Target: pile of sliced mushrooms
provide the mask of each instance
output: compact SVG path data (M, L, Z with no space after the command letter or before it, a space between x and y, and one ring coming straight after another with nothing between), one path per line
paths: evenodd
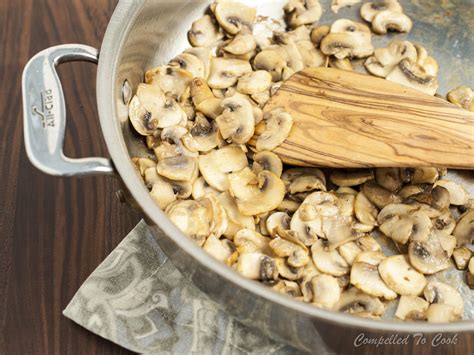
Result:
M472 247L474 236L474 202L462 186L445 178L446 170L434 168L382 168L362 170L326 170L285 166L272 150L284 141L292 128L292 117L281 109L262 114L262 108L284 80L305 67L328 66L352 71L352 60L362 58L368 73L435 95L437 88L438 64L421 45L395 39L385 48L373 49L370 33L384 34L388 31L409 32L413 23L396 0L361 4L361 16L365 23L340 18L330 25L316 25L323 10L318 0L291 0L283 7L288 31L261 31L262 23L254 8L232 1L217 1L211 5L207 14L193 23L188 35L191 46L167 64L147 71L129 106L130 121L137 132L146 138L150 158L133 158L136 166L156 203L180 229L213 256L246 277L264 283L276 291L322 308L380 319L390 301L398 299L397 318L403 320L437 322L455 321L463 318L463 300L457 289L428 277L453 266L465 271L465 282L474 289L474 261ZM474 110L472 88L460 87L447 95L450 101L466 109ZM376 236L395 245L399 254L386 256ZM333 11L360 1L333 1ZM256 131L261 132L252 147L248 144Z

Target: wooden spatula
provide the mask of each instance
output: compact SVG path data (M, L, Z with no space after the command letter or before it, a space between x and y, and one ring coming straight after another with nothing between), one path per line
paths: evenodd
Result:
M300 166L320 166L346 168L369 167L422 167L431 166L470 169L474 168L474 113L459 108L443 99L379 78L357 73L325 68L310 68L297 73L285 82L264 108L264 112L280 107L289 112L295 121L289 136L284 143L274 150L285 163Z

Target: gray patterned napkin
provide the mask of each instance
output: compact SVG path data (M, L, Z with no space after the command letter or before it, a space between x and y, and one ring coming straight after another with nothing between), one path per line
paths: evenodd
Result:
M188 280L183 277L161 250L145 223L141 221L85 281L63 312L65 316L94 333L132 351L143 353L178 354L246 354L250 353L279 354L298 353L292 347L277 343L257 331L242 325L220 309Z

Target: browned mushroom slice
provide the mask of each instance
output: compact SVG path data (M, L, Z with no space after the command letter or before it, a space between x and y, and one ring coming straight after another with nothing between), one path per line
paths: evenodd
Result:
M360 185L374 178L373 170L346 170L336 169L330 174L329 178L332 182L338 186L355 186Z
M321 25L323 26L316 27L312 29L310 36L311 40L313 43L317 48L319 47L322 40L330 31L330 27L326 25Z
M373 203L376 207L380 209L384 208L387 204L400 203L402 199L397 195L387 190L382 187L376 182L372 180L365 182L361 187L361 191L369 201Z
M302 192L306 192L316 190L326 191L326 180L324 174L320 169L314 168L291 168L284 171L282 175L283 180L288 183L288 192L291 194Z
M221 240L214 236L215 235L210 235L207 239L203 246L203 248L207 253L211 255L218 260L222 262L228 263L228 261L231 256L235 251L235 247L231 241L227 239L223 239Z
M272 77L270 73L264 70L258 70L253 72L245 74L238 80L237 89L240 93L251 95L257 94L262 92L268 89L271 85L272 81Z
M248 61L243 60L239 59L227 58L221 58L213 57L211 61L209 77L207 82L210 87L214 89L225 89L231 87L236 84L239 78L245 74L250 73L252 69Z
M474 210L469 210L462 215L459 219L453 233L457 240L457 246L461 246L466 243L474 243Z
M179 101L188 88L193 77L192 73L186 70L175 66L165 65L147 71L145 74L145 82L152 85L160 88L166 96Z
M288 264L287 259L282 257L276 257L275 260L278 273L281 277L285 279L294 281L300 279L303 273L304 268L302 267L294 267Z
M377 220L378 210L365 196L362 192L358 192L356 196L354 202L354 208L355 214L358 220L363 223L367 225L374 226L377 224Z
M297 244L289 240L283 239L278 235L268 243L273 252L275 256L287 258L287 264L293 267L298 268L302 267L308 263L310 259L308 255L308 250L303 246Z
M466 86L461 86L448 92L447 99L452 103L460 107L470 111L474 111L474 91L470 88Z
M463 205L467 203L469 199L469 193L459 184L453 181L447 180L439 180L432 186L436 187L439 186L443 187L448 190L450 199L449 200L451 205Z
M394 40L389 43L388 48L379 48L374 50L374 55L368 58L367 59L364 64L366 69L372 74L381 77L386 77L402 59L409 58L415 61L417 58L417 53L415 47L411 42L407 41Z

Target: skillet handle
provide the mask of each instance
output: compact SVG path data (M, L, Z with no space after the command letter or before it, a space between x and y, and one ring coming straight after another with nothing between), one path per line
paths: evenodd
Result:
M64 156L63 149L66 121L66 112L64 96L60 80L55 68L62 63L74 61L86 61L98 64L98 50L92 47L78 44L66 44L48 48L40 52L30 59L24 69L22 80L24 123L24 139L27 155L32 164L40 170L48 174L56 176L78 176L96 174L113 174L115 171L111 160L99 157L72 159Z

